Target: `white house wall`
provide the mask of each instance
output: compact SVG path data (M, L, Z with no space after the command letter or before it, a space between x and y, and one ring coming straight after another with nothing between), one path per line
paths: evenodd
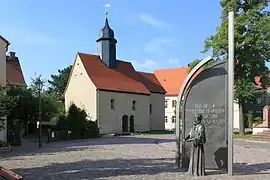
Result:
M172 117L175 116L175 109L176 111L175 107L172 107L172 103L174 99L175 100L177 101L178 96L165 96L165 102L167 99L167 107L165 107L165 117L162 119L164 119L163 121L165 124L165 129L170 130L174 129L175 127L175 121L173 124L172 120ZM167 122L165 122L165 118L167 115ZM164 106L165 104L163 100Z
M167 116L167 123L166 123L164 118L165 125L165 129L170 130L175 128L175 123L172 123L172 116L175 116L174 110L176 109L172 107L172 102L173 100L177 100L177 96L167 96L166 95L165 100L167 99L167 105L168 105L166 109L165 107L165 116ZM239 129L239 117L240 113L239 109L239 105L235 100L234 105L234 119L233 123L234 125L234 129Z
M134 94L105 91L99 91L98 96L98 102L99 108L98 106L99 116L99 125L101 129L101 134L122 133L122 117L127 114L128 118L132 115L134 115L135 132L146 131L150 131L150 115L149 111L150 97L151 96ZM115 102L115 109L111 109L110 102L113 98ZM136 102L136 109L135 112L132 108L132 102L134 99ZM130 123L129 125L128 129L130 127Z
M65 95L65 103L66 111L68 111L69 106L73 103L80 108L85 110L90 118L92 119L90 120L95 120L97 119L96 106L97 102L96 93L96 88L95 86L88 76L88 75L79 56L77 56L76 59L70 79Z
M165 128L164 120L165 110L164 100L165 96L164 94L154 93L153 92L150 96L150 100L152 105L152 112L150 116L150 129L153 130L164 130Z
M6 42L1 39L0 40L0 85L5 86L6 84L6 46L7 46ZM0 129L0 140L5 141L7 140L7 134L6 127L6 123L2 125L4 125L4 127L1 131Z
M239 105L235 100L234 103L234 120L233 121L234 129L239 129L239 125L240 121L239 117L240 117Z

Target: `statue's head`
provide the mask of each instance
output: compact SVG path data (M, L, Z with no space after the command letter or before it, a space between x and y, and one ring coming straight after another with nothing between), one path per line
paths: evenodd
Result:
M201 123L202 119L202 114L197 114L199 115L196 115L194 120L194 124L198 124Z

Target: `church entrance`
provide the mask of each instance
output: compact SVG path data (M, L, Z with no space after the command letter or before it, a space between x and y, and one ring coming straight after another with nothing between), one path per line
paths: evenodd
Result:
M127 115L123 115L122 118L122 132L128 132L128 116Z
M134 117L132 114L129 119L130 121L130 132L135 132L134 118Z

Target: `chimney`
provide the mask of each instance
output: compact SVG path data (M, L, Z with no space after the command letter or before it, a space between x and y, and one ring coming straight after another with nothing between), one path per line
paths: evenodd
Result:
M14 55L17 53L13 52L9 52L10 58L13 59L17 56Z

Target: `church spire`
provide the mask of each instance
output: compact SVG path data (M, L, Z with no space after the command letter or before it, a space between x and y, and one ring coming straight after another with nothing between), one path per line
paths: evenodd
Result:
M109 25L108 16L108 10L106 10L105 13L105 22L104 26L100 31L99 37L96 41L98 46L98 53L102 61L110 68L115 68L117 64L116 57L116 45L117 41L114 37L114 32ZM109 6L110 5L106 5L107 9Z

